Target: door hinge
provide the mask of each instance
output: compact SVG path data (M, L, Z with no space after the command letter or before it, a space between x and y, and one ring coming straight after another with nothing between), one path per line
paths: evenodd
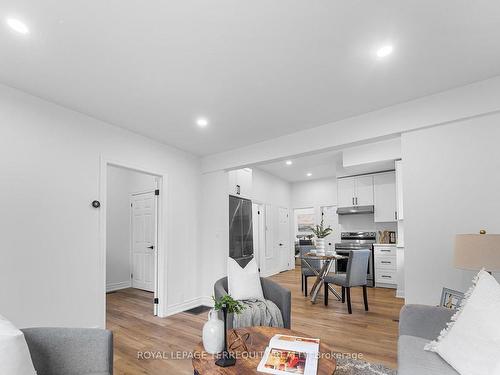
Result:
M131 279L133 279L133 273L130 274Z
M258 215L260 215L260 211L258 211Z
M154 304L159 304L159 299L158 298L154 298Z
M155 190L155 194L157 197L160 193L160 190L158 189Z

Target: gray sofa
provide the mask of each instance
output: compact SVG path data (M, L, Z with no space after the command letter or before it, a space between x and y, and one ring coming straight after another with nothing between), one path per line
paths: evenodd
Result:
M260 278L264 296L264 298L275 303L282 313L284 327L290 329L291 325L291 292L269 279L264 278ZM228 287L227 282L227 277L218 280L214 285L214 297L217 299L227 294ZM227 325L228 329L232 329L233 323L232 314L228 314Z
M37 375L113 375L113 337L110 331L99 329L50 328L28 328L22 330L26 340Z
M400 315L398 349L398 375L458 375L458 373L437 354L432 352L425 351L424 346L429 342L437 338L456 311L440 307L436 307L420 305L407 305L402 308Z

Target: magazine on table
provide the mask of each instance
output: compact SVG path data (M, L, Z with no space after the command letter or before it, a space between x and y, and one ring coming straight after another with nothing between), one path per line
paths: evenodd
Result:
M317 375L318 356L320 340L318 339L277 334L271 338L269 345L265 351L262 359L256 371L272 374L281 374L286 375L290 374L309 375Z

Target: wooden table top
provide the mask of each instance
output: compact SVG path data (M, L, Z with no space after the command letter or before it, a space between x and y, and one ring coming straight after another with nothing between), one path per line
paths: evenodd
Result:
M309 336L296 331L282 328L264 327L253 327L236 329L239 334L249 333L250 337L247 344L250 355L237 359L235 366L223 368L215 365L215 356L205 352L201 341L194 349L192 363L194 371L200 375L211 374L228 374L232 375L237 374L256 374L258 365L261 361L263 352L269 344L270 339L276 334L280 334L304 337ZM320 341L320 353L327 354L319 357L317 375L330 375L334 374L336 367L336 361L333 355L332 349Z

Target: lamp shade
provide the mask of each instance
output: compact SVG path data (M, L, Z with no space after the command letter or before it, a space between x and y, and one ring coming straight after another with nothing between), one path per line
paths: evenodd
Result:
M488 271L493 272L500 271L500 234L458 234L455 239L455 267L467 270L479 270L484 268Z

